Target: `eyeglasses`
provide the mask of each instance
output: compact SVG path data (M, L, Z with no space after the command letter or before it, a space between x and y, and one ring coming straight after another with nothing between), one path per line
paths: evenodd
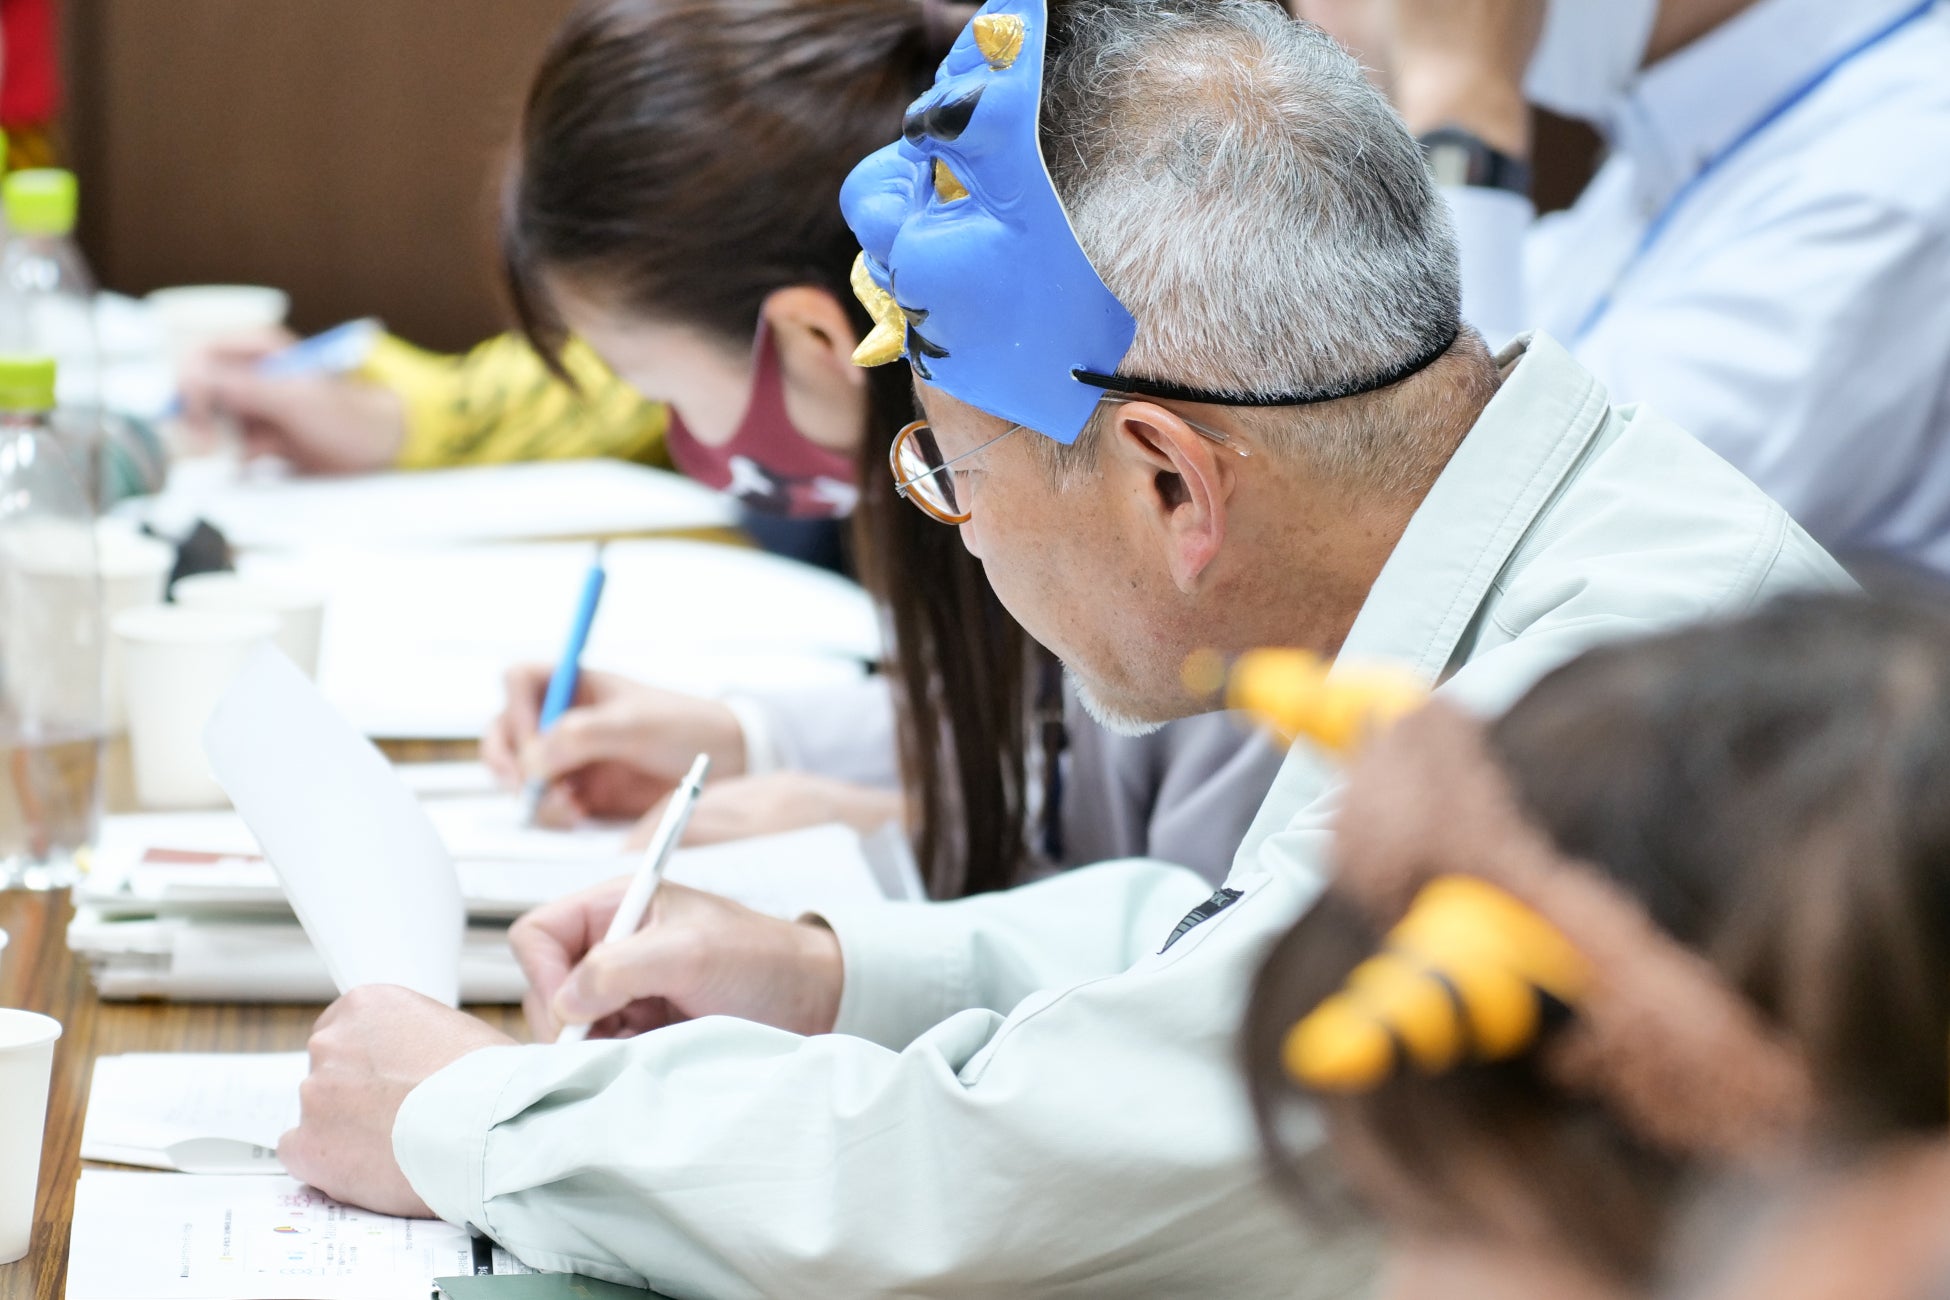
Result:
M903 427L896 436L890 452L890 465L898 494L941 523L956 525L966 522L972 517L956 487L955 476L963 472L952 468L1028 427L1020 424L952 459L944 458L932 428L926 420L916 420ZM1183 422L1206 438L1243 458L1251 454L1250 450L1222 432L1188 419ZM1120 404L1146 398L1124 398L1112 395L1105 398L1108 403Z

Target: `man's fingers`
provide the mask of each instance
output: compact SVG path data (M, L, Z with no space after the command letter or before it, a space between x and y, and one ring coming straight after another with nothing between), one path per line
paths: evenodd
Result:
M588 1024L618 1013L639 1000L650 998L677 998L694 965L697 947L692 936L682 931L661 931L653 927L632 937L595 948L579 964L552 998L549 1012L563 1024Z
M518 919L510 929L509 944L530 985L545 1000L552 998L571 970L602 937L629 882L629 877L620 877L532 910Z
M294 1128L284 1132L279 1138L276 1149L279 1160L288 1174L302 1182L310 1182L308 1171L313 1169L307 1145L302 1138L302 1128Z

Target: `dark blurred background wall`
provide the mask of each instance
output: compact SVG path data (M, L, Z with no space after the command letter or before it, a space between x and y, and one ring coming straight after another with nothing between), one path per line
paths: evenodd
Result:
M66 70L65 141L82 181L82 241L105 285L133 295L180 282L252 282L282 286L293 295L292 325L307 332L365 313L379 315L400 334L428 346L459 349L503 327L491 266L493 176L542 45L574 0L62 0ZM1596 142L1583 128L1545 118L1538 139L1537 195L1546 209L1568 203L1589 174Z
M461 348L502 326L490 264L492 171L512 132L522 93L547 38L573 0L63 0L66 75L65 138L82 183L82 243L107 287L134 294L176 283L247 282L277 285L292 293L294 327L309 331L356 315L377 314L402 335L432 347Z

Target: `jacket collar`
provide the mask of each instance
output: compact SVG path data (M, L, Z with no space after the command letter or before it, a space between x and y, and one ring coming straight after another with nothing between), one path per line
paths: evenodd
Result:
M1433 686L1489 596L1490 588L1604 425L1610 409L1606 389L1549 336L1539 333L1519 337L1498 357L1506 378L1413 516L1377 579L1339 654L1342 663L1387 661L1406 667Z

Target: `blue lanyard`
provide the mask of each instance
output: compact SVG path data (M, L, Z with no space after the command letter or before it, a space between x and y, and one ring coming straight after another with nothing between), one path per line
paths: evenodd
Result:
M1706 160L1697 172L1680 187L1648 225L1640 241L1608 288L1574 331L1573 342L1583 342L1612 307L1617 290L1669 230L1682 206L1723 166L1847 66L1931 13L1938 0L1925 1L1859 41L1799 85L1721 150Z

